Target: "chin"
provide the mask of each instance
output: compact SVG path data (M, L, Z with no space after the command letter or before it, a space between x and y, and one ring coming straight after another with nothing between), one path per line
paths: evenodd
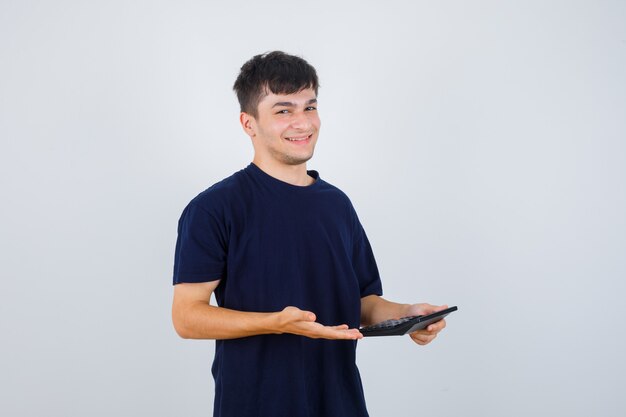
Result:
M311 154L307 156L287 156L284 158L284 162L289 165L300 165L307 162L308 161L313 157L313 154Z

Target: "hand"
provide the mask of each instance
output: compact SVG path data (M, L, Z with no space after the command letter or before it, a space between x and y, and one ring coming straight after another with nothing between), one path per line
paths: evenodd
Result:
M296 307L289 306L276 314L276 327L277 333L289 333L314 338L349 340L355 340L360 339L364 336L356 329L349 329L348 325L344 324L336 326L325 326L320 323L315 322L316 318L315 314L311 312L302 310Z
M446 327L446 323L444 319L431 324L426 328L422 330L418 330L410 334L411 339L416 343L420 345L426 345L436 338L438 333ZM407 316L425 315L446 309L448 305L437 306L424 303L420 304L414 304L407 307Z

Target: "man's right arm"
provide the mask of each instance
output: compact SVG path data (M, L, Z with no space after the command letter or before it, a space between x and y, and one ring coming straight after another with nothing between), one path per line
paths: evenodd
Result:
M257 335L290 333L315 338L356 340L363 337L357 329L350 329L344 324L336 326L325 326L315 321L316 317L314 313L289 306L278 312L265 313L251 312L245 312L214 306L210 304L211 295L219 284L220 280L201 283L179 283L174 286L174 297L172 311L172 317L175 330L184 339L231 339Z

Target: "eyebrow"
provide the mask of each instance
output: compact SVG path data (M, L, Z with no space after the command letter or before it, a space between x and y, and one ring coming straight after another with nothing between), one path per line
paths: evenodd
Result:
M295 107L296 105L292 102L276 102L272 107L272 108L277 107ZM314 98L309 100L305 103L308 105L317 103L317 100L318 99Z

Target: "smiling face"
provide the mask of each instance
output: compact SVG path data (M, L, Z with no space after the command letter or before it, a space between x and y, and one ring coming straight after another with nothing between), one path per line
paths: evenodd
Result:
M305 89L293 94L276 94L270 93L259 102L256 118L246 113L241 113L240 119L246 133L251 137L255 151L255 160L269 166L276 168L303 164L312 158L320 127L320 121L317 110L317 99L314 89Z

